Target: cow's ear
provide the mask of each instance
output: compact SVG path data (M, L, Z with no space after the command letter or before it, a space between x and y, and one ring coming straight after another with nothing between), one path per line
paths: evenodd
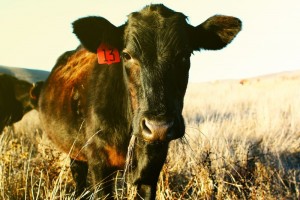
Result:
M217 50L221 49L231 42L242 28L242 22L237 18L229 16L216 15L211 17L201 24L196 27L191 27L189 33L190 35L192 48L195 50L205 49L210 50Z
M87 17L79 19L74 22L73 23L73 33L77 36L81 43L85 48L91 52L96 53L99 46L102 42L104 42L115 47L120 48L122 44L122 37L120 28L117 27L112 24L107 20L105 18L92 16L91 17Z

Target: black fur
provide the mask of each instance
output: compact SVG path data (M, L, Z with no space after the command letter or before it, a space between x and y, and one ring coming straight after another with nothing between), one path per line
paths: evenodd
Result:
M28 81L20 80L12 76L5 74L0 73L0 134L1 134L5 126L10 125L22 119L23 115L35 107L31 104L29 94L30 89L32 86Z

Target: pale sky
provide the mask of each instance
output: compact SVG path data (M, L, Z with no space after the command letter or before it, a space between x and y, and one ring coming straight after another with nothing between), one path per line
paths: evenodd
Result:
M285 71L300 70L300 0L294 0L221 0L167 0L163 1L131 0L110 1L106 0L53 0L49 1L35 0L0 0L0 65L47 70L51 70L57 58L64 52L76 48L79 42L72 32L71 23L81 17L95 15L104 17L117 26L122 24L126 21L126 17L130 12L137 11L151 3L163 3L173 10L182 12L189 17L189 22L195 26L201 23L211 16L218 14L230 15L240 18L243 23L243 29L231 44L221 51L202 51L193 55L191 61L190 81L194 82L221 79L235 79Z

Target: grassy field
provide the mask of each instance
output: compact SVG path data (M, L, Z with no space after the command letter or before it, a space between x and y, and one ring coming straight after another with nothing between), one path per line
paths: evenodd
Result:
M244 80L243 85L238 81L222 81L211 83L190 84L186 96L184 114L187 128L185 138L171 142L169 154L160 176L157 194L159 200L170 199L287 199L300 199L300 77L297 73L256 79ZM66 155L55 150L52 145L48 142L39 126L39 119L35 110L12 128L7 128L0 138L0 199L74 199L74 186L69 168L69 160ZM127 195L130 200L130 190Z

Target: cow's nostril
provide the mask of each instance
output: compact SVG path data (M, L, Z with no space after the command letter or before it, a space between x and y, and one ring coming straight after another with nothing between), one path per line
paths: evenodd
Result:
M170 132L170 128L173 126L174 122L172 121L160 121L150 120L146 118L142 120L142 135L144 139L145 140L151 142L161 141L165 141L171 139L172 137L171 138L169 134Z
M143 130L145 133L146 134L151 134L151 130L149 129L147 125L147 122L144 118L142 121L142 126Z

